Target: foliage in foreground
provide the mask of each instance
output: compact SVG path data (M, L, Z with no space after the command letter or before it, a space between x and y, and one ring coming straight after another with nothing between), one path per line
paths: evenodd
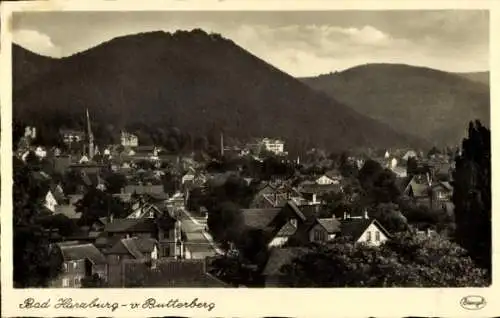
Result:
M293 260L291 264L284 265L281 270L285 277L290 287L478 287L487 285L486 271L476 266L465 250L458 245L440 237L428 238L418 238L413 233L407 232L396 237L391 241L378 248L364 245L354 244L347 241L324 245L311 246L311 251Z

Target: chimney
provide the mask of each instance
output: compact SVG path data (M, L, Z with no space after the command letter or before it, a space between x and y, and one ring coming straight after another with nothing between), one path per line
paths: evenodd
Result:
M365 208L364 213L364 219L369 219L368 212Z
M347 213L348 212L344 211L343 219L346 220L348 217Z

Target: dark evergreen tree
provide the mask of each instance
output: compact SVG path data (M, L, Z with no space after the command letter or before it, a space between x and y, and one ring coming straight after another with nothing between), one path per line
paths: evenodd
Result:
M457 242L462 245L479 265L487 269L491 276L491 169L491 155L490 130L483 126L479 121L469 123L468 137L463 140L461 154L455 158L456 166L453 175L454 184L453 201L455 207L456 237Z

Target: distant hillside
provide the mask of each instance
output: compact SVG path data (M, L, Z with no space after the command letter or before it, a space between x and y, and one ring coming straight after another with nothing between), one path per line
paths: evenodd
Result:
M429 142L436 145L446 145L457 144L464 136L469 121L477 118L489 126L489 114L490 102L489 87L483 84L471 81L458 75L427 68L395 64L370 64L352 68L345 71L301 80L310 87L334 97L340 102L350 106L358 112L389 125L394 129L404 134L411 134L425 138Z
M346 149L370 146L386 147L402 145L422 145L421 140L395 132L386 125L363 116L333 99L310 88L306 85L252 55L231 41L216 35L209 35L200 29L189 32L181 31L174 33L154 32L117 38L81 53L62 59L54 59L37 56L18 46L14 46L14 119L35 124L54 123L46 129L58 128L61 123L70 125L80 124L87 106L95 121L118 129L136 123L143 123L152 127L164 127L173 125L194 135L205 135L208 130L224 130L226 134L238 138L257 136L282 137L292 146L314 145L334 149Z
M489 85L490 81L490 74L487 70L483 72L461 73L455 73L458 75L473 81L482 83L488 85Z

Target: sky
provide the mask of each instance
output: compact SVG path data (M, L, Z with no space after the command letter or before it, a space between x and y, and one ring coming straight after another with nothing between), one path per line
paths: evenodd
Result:
M170 32L200 28L208 32L219 33L260 58L293 76L299 77L312 76L343 70L358 65L370 63L399 63L422 66L453 72L489 71L489 11L472 10L406 11L237 11L213 12L202 11L126 12L31 12L15 13L13 23L13 38L14 42L36 53L54 57L68 56L87 49L116 37L144 32L161 30Z

